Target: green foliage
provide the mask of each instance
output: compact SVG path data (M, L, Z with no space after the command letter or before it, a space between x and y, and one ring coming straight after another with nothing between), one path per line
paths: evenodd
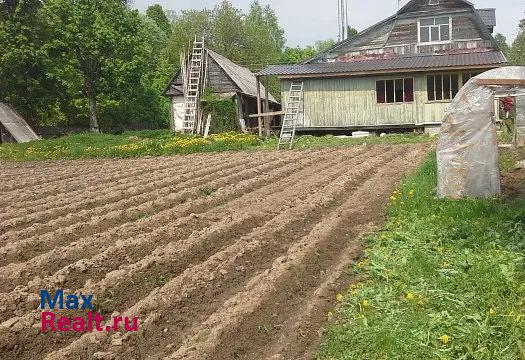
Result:
M303 48L299 47L291 48L287 47L283 53L281 60L282 63L290 64L294 64L298 63L303 62L313 57L317 54L325 51L334 46L336 42L332 38L327 40L321 40L316 42L315 47L307 46Z
M507 42L507 41L506 37L502 34L501 33L497 33L494 37L495 40L498 45L499 49L507 56L509 55L510 47Z
M347 38L350 39L354 37L359 33L358 30L350 26L349 25L347 30L348 32Z
M400 189L392 195L388 223L380 234L368 237L365 257L354 269L364 281L346 291L339 313L339 320L328 328L321 352L321 358L334 359L518 359L524 356L521 343L525 340L525 291L523 266L525 259L525 199L508 202L498 199L445 200L435 198L434 191L437 179L435 154L431 156L418 172L406 179Z
M264 141L255 136L230 132L214 134L206 139L198 136L182 135L175 135L167 130L145 130L138 131L124 132L118 135L86 133L36 141L22 144L9 144L0 146L0 160L14 161L64 159L101 158L115 157L119 158L176 154L187 154L195 152L203 152L237 150L276 150L278 140L274 138ZM376 137L360 139L347 138L302 136L298 136L296 148L300 149L384 143L390 144L428 142L432 140L428 136L406 135L390 135L384 138ZM216 101L215 106L226 114L235 110L227 100L217 99L215 94L206 94ZM216 122L215 118L212 123Z
M234 100L231 98L222 97L214 92L210 89L207 89L201 98L202 108L204 115L204 119L206 119L207 115L211 115L212 119L210 126L210 133L220 133L230 131L235 131L239 128L237 119L236 106Z
M511 49L509 53L509 62L514 65L525 65L525 19L520 22L519 28L519 32L516 39L514 41Z
M230 1L223 0L212 10L199 10L183 11L173 24L173 32L168 44L171 54L170 63L175 67L179 66L179 55L182 50L188 49L195 37L199 38L204 37L207 46L233 61L254 71L259 70L269 64L274 64L279 62L285 42L283 29L279 25L278 20L273 10L268 6L262 6L255 0L251 5L249 11L245 13L232 5Z
M7 160L29 161L42 160L69 159L102 158L125 158L147 156L155 156L175 154L186 154L198 152L210 152L240 150L255 148L261 144L261 140L257 136L232 133L225 133L213 135L206 139L187 135L174 135L166 130L149 131L125 132L119 135L85 133L46 140L41 140L23 144L13 144L0 146L0 160Z
M154 21L159 28L166 34L171 34L172 29L171 27L171 23L164 11L161 5L157 4L148 7L146 11L146 16Z
M8 102L27 119L32 123L43 126L65 126L86 127L89 122L88 111L88 97L96 100L101 125L104 129L164 126L168 121L167 100L161 97L161 81L163 89L172 70L160 56L166 47L167 37L151 19L141 16L126 5L124 1L104 0L100 1L86 0L75 1L51 0L44 2L33 0L0 2L0 78L0 98Z

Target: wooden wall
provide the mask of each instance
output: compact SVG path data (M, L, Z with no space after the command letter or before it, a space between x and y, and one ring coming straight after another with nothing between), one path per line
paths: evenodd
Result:
M427 96L426 74L420 73L413 74L390 75L363 77L327 78L319 79L304 79L304 124L298 124L308 128L321 127L343 127L405 125L410 126L431 123L441 123L445 112L451 101L435 101L429 102ZM376 80L382 80L406 78L409 77L414 78L414 102L408 103L378 104L376 97ZM285 80L281 82L283 103L286 104L291 81Z

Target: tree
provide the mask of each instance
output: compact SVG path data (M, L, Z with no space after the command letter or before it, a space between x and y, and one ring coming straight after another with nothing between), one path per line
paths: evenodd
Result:
M241 10L234 8L230 2L226 0L224 0L215 7L213 14L213 30L212 45L215 50L233 61L238 61L243 59L243 53L246 46L246 35L244 30L243 15Z
M336 44L336 41L332 39L327 39L329 40L320 40L315 43L315 48L318 53L324 52L332 47Z
M34 123L54 105L53 97L57 95L58 85L51 79L46 76L45 59L46 55L42 48L43 44L47 41L47 32L45 24L37 13L41 7L41 2L37 0L9 0L0 3L0 100L9 102L27 119Z
M280 26L276 15L269 5L262 7L257 0L251 4L249 11L244 20L244 26L246 34L246 47L244 53L244 62L252 70L257 70L269 64L275 64L281 57L285 44L284 31Z
M508 45L506 37L502 34L501 33L497 33L494 37L495 40L498 45L499 49L504 53L504 55L508 57L510 49L509 45Z
M97 98L102 88L123 87L130 91L131 87L140 82L143 70L141 67L146 54L145 40L142 36L142 23L138 13L129 9L126 4L120 1L104 0L80 0L73 2L66 0L48 0L43 9L53 40L46 47L51 59L58 66L54 66L54 75L66 82L70 82L76 78L80 78L88 105L90 129L93 132L99 132L99 124L97 114Z
M350 26L348 26L347 31L347 39L351 39L352 38L358 34L358 30Z
M171 23L161 5L156 4L148 7L146 11L146 16L154 21L161 30L166 34L170 35L172 30Z
M315 56L317 52L312 46L308 46L304 48L298 47L293 48L287 47L283 53L281 60L282 63L291 64L295 64L303 62Z
M521 21L519 26L520 28L517 38L513 41L512 47L509 53L509 63L516 65L525 65L525 19Z

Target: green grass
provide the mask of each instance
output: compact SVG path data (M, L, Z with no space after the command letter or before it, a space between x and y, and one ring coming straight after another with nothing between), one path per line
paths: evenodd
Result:
M436 176L436 162L434 153L416 173L407 178L397 191L392 195L388 221L383 231L366 239L365 258L355 266L355 270L365 280L345 293L335 321L325 332L325 340L319 356L326 359L407 359L525 359L525 199L506 202L501 199L448 200L435 198Z
M200 152L212 152L246 150L273 150L277 148L277 138L272 138L265 140L260 139L256 136L231 133L218 134L206 139L184 135L174 135L165 130L129 132L118 135L102 134L79 134L21 144L12 144L0 146L0 160L29 161L63 159L108 158L125 158L147 156L155 156L177 154L186 154ZM341 146L384 143L390 144L403 143L411 143L431 141L431 138L423 135L405 134L407 135L390 135L384 138L374 137L357 139L347 138L337 138L333 136L318 137L304 136L298 137L295 148L300 149L333 146Z

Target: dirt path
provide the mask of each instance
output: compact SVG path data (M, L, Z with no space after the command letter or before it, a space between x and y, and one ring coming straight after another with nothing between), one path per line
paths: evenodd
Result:
M354 280L347 269L360 255L360 236L381 226L388 197L404 174L417 166L426 153L426 145L398 145L394 146L362 146L347 148L284 152L245 152L129 160L110 160L8 165L0 170L6 174L5 197L0 202L0 358L4 359L161 359L309 359L317 348L327 311L334 306L335 294ZM41 334L38 291L43 288L52 291L58 288L68 293L93 293L97 310L107 318L117 312L123 316L140 316L139 333Z

